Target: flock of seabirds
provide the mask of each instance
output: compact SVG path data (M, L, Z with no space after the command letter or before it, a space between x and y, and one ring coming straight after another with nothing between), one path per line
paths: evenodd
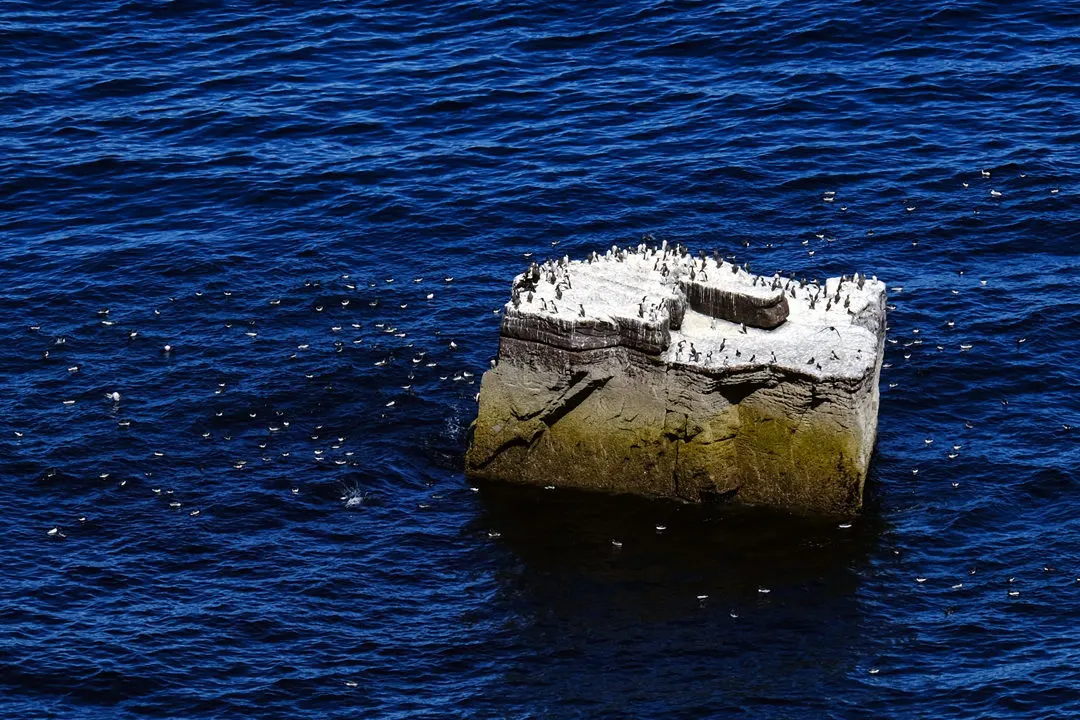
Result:
M260 301L267 307L302 311L305 304L329 333L334 353L345 353L351 346L366 349L372 372L396 372L395 396L383 396L379 417L382 421L401 407L400 401L430 388L431 383L451 383L475 387L478 369L446 370L464 364L455 360L458 343L428 321L429 337L422 341L404 326L405 310L421 306L429 317L436 295L422 277L369 279L361 281L346 273L332 281L306 281L301 290L316 294L316 299L274 298ZM898 353L905 363L920 349L973 351L973 344L935 339L916 326L904 335L888 332L882 391L886 393L899 385L887 377ZM83 374L78 337L50 336L48 328L34 324L27 331L42 336L41 360L63 367L60 371L72 376ZM317 464L335 464L353 472L358 466L343 434L323 438L324 426L316 424L306 431L312 443L327 442L327 446L311 448L311 460ZM263 422L263 437L257 449L266 454L271 438L288 431L293 422L283 410L249 410L250 423ZM154 484L151 471L146 473L149 492L175 510L197 519L204 515L200 508L189 507L172 489ZM103 307L97 313L100 326L114 329L130 342L143 337L143 329L114 318L111 310ZM358 508L369 495L356 483L342 482L339 500L346 508ZM88 522L87 516L80 516L42 530L45 537L54 540L65 540L71 528ZM283 360L298 361L319 345L306 341L278 350ZM929 450L945 445L943 456L947 461L957 458L965 446L962 442L937 443L934 437L925 437L923 444ZM165 341L156 350L167 361L181 360L188 349L175 341ZM260 318L244 322L226 321L226 329L243 329L246 337L258 339ZM108 389L99 400L117 412L128 399L119 389ZM904 295L903 286L889 286L890 301L886 308L893 312ZM210 430L202 432L202 440L231 441L230 431L220 432L216 438ZM26 427L14 430L15 440L21 441L34 431ZM231 467L240 471L253 461L245 459L231 460ZM1008 597L1018 597L1021 591L1013 586L1015 578L1008 577ZM825 191L820 199L827 204L836 202L836 192ZM452 287L456 278L448 275L437 279L441 286ZM472 387L458 395L478 400L480 394ZM828 246L836 239L817 232L814 237ZM77 399L64 396L55 400L65 406L76 405ZM941 331L948 332L957 328L954 319L944 321ZM195 291L195 296L213 301L214 291ZM119 430L129 429L132 420L122 418L116 421ZM227 383L219 382L212 392L219 396L227 391ZM1020 351L1027 337L1015 337L1015 348ZM614 552L623 547L619 538L610 541ZM288 492L299 496L302 487L293 484ZM852 522L841 522L839 531L850 530ZM949 585L954 591L963 587L962 579ZM222 290L219 299L231 298L234 292ZM928 583L927 576L914 577L916 584ZM280 458L290 458L292 450L280 450ZM263 453L258 459L269 463L275 458ZM991 198L1002 198L1001 191L990 189ZM989 281L981 278L975 288L985 288ZM523 257L531 263L535 252L525 252ZM110 472L100 472L100 480L109 481ZM980 171L982 180L990 180L991 172ZM304 373L307 380L317 380L317 373ZM486 534L493 539L501 536L494 529ZM345 337L357 331L362 336L350 340ZM127 479L120 479L115 486L125 488ZM654 529L660 534L668 528L659 524ZM905 205L905 212L915 212L915 205ZM146 332L146 336L160 337L160 331ZM912 467L911 476L919 475L920 467ZM499 316L504 308L498 307L490 315ZM704 603L709 596L700 594L696 599ZM1073 426L1063 423L1062 430L1071 431ZM769 588L761 587L759 593L769 594ZM552 250L561 243L555 239L551 244ZM962 291L956 288L947 291L955 295ZM161 309L153 309L154 316L161 316ZM166 454L155 450L155 458ZM725 257L735 263L734 254ZM419 503L421 510L431 504ZM807 249L810 258L816 250ZM223 410L214 414L221 419ZM1006 407L1008 399L999 400Z

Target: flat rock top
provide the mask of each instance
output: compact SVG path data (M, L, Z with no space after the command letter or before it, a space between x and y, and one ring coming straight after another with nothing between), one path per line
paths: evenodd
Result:
M871 281L866 282L862 291L856 291L851 281L843 283L840 302L826 311L823 298L810 309L808 297L813 297L814 285L796 292L798 302L789 299L788 321L773 330L759 329L717 319L692 311L687 312L680 329L671 331L671 343L661 356L669 363L696 366L707 369L746 368L756 365L783 368L819 377L861 378L876 363L879 345L878 333L856 323L846 310L853 310L857 317L870 306L871 298L865 296ZM849 285L860 295L859 300L852 294L849 308L842 307ZM831 278L826 284L834 298L840 278ZM885 285L877 282L883 294ZM691 346L697 355L690 357Z
M649 350L671 364L712 371L767 366L782 368L817 377L860 378L876 364L885 318L885 285L880 280L858 276L828 279L824 284L802 283L789 277L754 275L720 258L691 255L682 248L640 246L617 248L575 262L566 258L537 265L515 278L511 301L506 304L502 334L527 339L532 326L545 328L545 341L584 334L591 338L610 332L610 344L634 345L634 339L643 333L661 340L652 344ZM688 294L695 298L723 298L722 306L784 308L779 326L769 330L726 319L716 303L688 302Z

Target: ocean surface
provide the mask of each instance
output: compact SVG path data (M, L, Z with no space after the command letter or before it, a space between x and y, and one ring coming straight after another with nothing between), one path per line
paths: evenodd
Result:
M0 718L661 718L1068 717L1080 712L1080 21L1067 3L915 2L276 2L188 0L57 2L4 0L0 19ZM648 234L810 278L862 271L886 280L890 309L878 441L862 516L851 526L772 513L501 488L470 489L461 467L480 377L497 350L500 309L526 257L583 256Z

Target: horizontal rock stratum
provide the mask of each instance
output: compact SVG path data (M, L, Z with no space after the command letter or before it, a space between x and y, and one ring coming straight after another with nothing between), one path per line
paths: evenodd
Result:
M885 333L885 286L880 280L857 275L831 278L821 284L779 276L757 276L717 256L691 255L685 247L641 244L572 262L567 258L533 266L515 278L504 315L497 364L483 376L477 418L466 457L466 474L479 479L673 498L696 503L717 499L810 512L849 514L861 508L863 487L876 435L880 374Z

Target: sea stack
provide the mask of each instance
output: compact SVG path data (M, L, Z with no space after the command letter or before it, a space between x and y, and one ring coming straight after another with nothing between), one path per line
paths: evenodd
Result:
M691 255L684 246L617 247L575 262L566 258L533 265L514 280L503 318L497 364L483 376L477 418L466 457L466 474L477 479L671 498L689 502L730 501L810 513L849 515L861 508L864 483L876 435L880 376L885 334L886 287L879 280L855 274L816 283L778 275L760 276L715 255Z

